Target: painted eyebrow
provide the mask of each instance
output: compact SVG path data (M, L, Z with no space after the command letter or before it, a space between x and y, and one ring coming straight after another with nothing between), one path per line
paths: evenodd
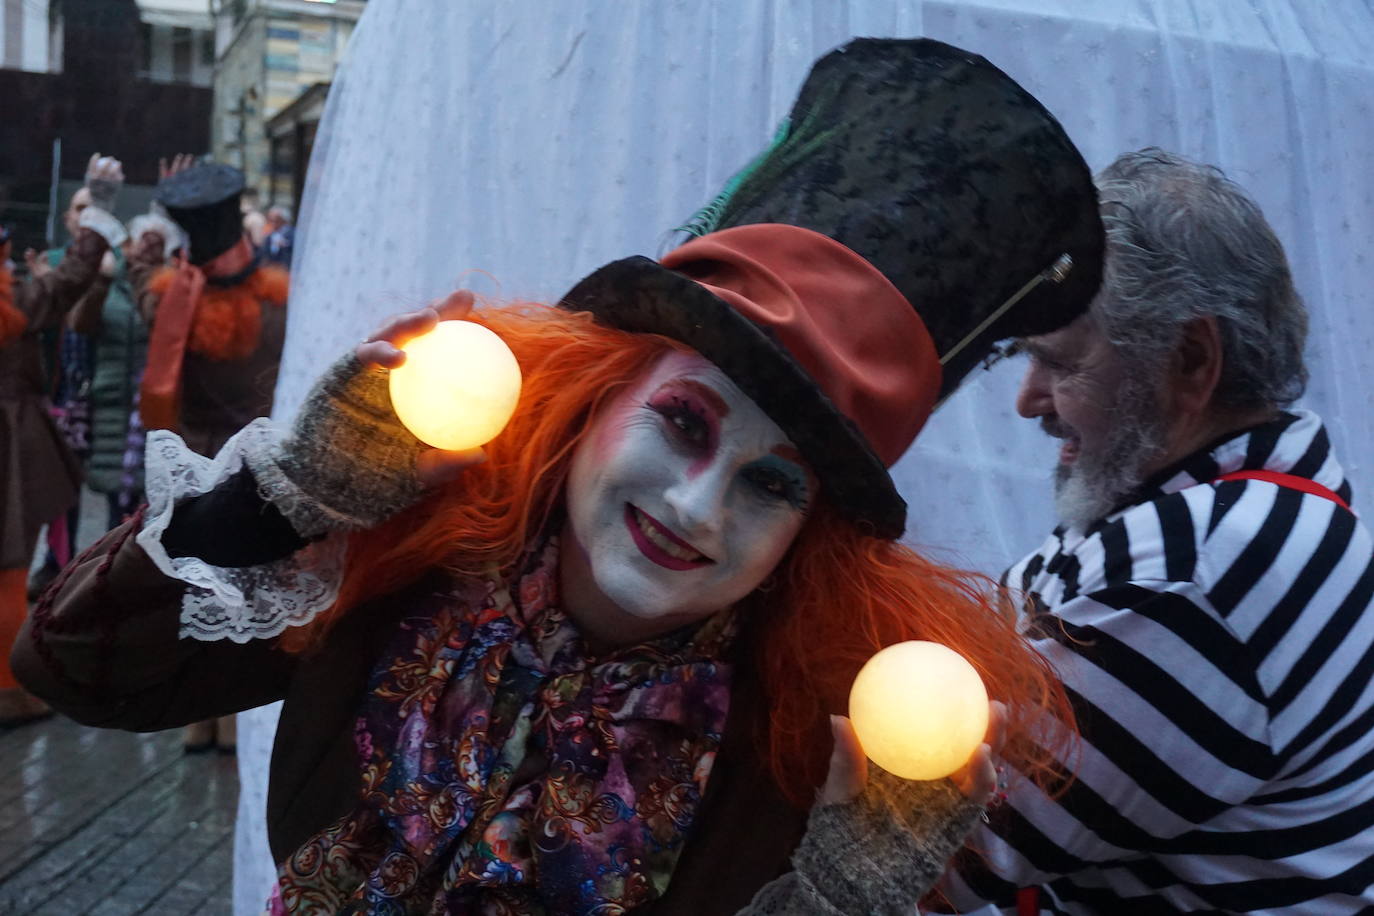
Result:
M660 387L659 391L676 387L685 388L700 398L715 412L717 416L722 418L730 415L730 408L718 392L708 385L691 378L678 378L666 382Z

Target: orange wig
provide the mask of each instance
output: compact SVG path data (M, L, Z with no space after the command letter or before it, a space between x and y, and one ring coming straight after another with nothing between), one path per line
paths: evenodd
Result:
M830 744L826 713L845 711L849 687L862 664L881 647L912 638L939 641L962 653L981 672L991 697L1007 702L1010 718L1004 758L1048 783L1057 771L1050 751L1033 739L1045 713L1072 722L1066 696L1046 663L1017 632L1013 620L995 608L989 581L938 566L902 545L868 536L825 503L823 492L768 588L750 597L742 608L766 698L768 719L761 732L771 770L783 790L797 803L807 805L824 777ZM479 576L496 567L508 573L559 504L574 449L601 407L669 350L685 348L669 338L605 328L588 315L535 305L508 305L477 310L471 317L505 339L522 366L525 381L517 411L504 433L486 447L487 460L429 499L374 529L352 536L349 565L337 603L308 626L284 633L282 647L299 653L318 643L340 613L370 598L400 588L434 567Z

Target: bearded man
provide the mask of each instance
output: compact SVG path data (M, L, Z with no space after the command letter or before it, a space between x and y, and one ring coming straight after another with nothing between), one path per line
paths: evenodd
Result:
M1088 314L1058 332L1021 341L1031 359L1016 407L1062 441L1055 487L1061 527L1006 576L1027 627L1067 684L1083 738L1073 759L1064 761L1077 779L1057 798L1008 771L1005 802L975 834L943 882L948 899L963 912L989 901L1021 913L1252 912L1353 913L1374 905L1374 613L1370 534L1350 510L1351 488L1315 413L1286 409L1304 391L1306 317L1281 245L1253 201L1218 172L1155 149L1122 156L1097 178L1108 242L1103 285Z

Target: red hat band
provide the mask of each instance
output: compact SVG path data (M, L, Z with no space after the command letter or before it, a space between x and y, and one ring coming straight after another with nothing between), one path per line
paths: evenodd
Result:
M691 278L771 335L812 378L820 389L861 431L876 455L890 468L906 451L933 409L941 384L941 367L933 341L916 310L876 267L847 247L818 232L782 224L753 224L718 231L688 242L662 258L661 265Z

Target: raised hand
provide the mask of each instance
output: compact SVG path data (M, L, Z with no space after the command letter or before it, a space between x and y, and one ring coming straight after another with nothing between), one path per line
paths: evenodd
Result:
M104 156L97 152L93 154L88 162L85 178L85 184L90 193L93 205L109 213L113 214L119 190L125 180L121 162L114 157Z
M196 157L190 154L181 153L174 155L170 162L166 157L159 158L159 182L190 168L195 164Z
M441 301L423 309L392 317L355 349L355 355L363 365L394 369L405 363L405 353L401 348L409 341L433 329L439 321L462 319L472 311L474 295L469 290L458 290ZM425 486L434 487L453 480L465 469L484 460L485 454L480 447L464 451L448 451L432 449L420 453L416 460L416 475Z
M24 260L30 276L35 279L41 278L50 272L52 268L47 258L32 248L27 248L24 253Z

